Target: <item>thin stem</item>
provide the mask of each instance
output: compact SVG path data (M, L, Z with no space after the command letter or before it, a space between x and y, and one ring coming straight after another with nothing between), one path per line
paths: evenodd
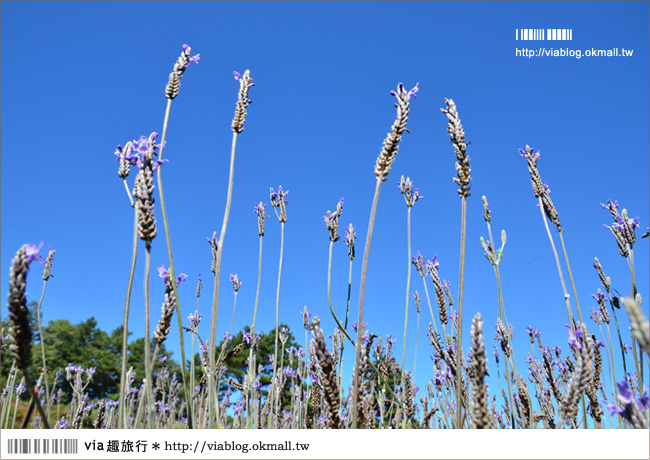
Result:
M251 336L251 340L254 340L255 334L255 328L257 309L258 305L260 288L261 278L262 256L262 246L263 236L260 234L259 248L258 275L254 308L254 312L253 319L250 332ZM250 347L248 364L249 364L248 370L249 378L251 385L253 384L256 370L254 366L253 351L253 346Z
M381 176L376 179L376 186L372 206L363 259L362 272L360 287L360 299L357 340L355 366L353 381L353 429L356 429L358 425L357 415L358 403L358 386L360 375L359 368L361 357L361 346L364 329L363 324L363 312L367 269L370 245L371 241L379 195L382 182ZM367 359L370 363L370 358Z
M426 283L426 277L422 277L425 291L425 294L432 319L432 322L435 329L435 332L439 335L434 315L432 310L432 306ZM443 325L443 329L445 340L445 344L447 340L446 334L446 330L444 327L444 323Z
M462 207L461 218L461 238L460 261L459 289L458 306L457 337L458 338L457 345L456 367L457 371L456 387L457 409L457 423L456 428L460 429L463 424L462 395L462 369L461 365L462 361L462 337L463 297L464 275L465 242L466 234L466 196L461 196Z
M221 259L223 251L223 246L229 217L234 181L234 167L237 137L237 133L233 133L231 148L231 152L227 198L222 227L219 239L216 268L215 279L211 325L210 344L209 342L210 368L209 385L210 403L208 413L208 420L211 422L213 418L213 409L218 407L218 401L215 401L214 392L212 389L212 381L215 369L215 348L217 319L218 311L219 283L221 264Z
M144 343L144 360L146 380L146 384L145 389L147 401L148 423L148 428L153 428L154 423L152 381L152 374L150 366L151 359L150 340L150 328L149 287L149 278L151 257L150 246L148 242L146 246L145 265L144 287L145 307L145 320Z
M639 380L639 387L644 389L643 360L643 353L638 354L637 345L638 340L632 335L633 354L634 353L637 376ZM635 280L635 276L634 253L632 246L629 246L629 265L631 276L631 297L633 300L636 298L637 290Z
M50 429L51 428L48 421L46 414L40 402L40 398L38 396L35 391L35 386L34 382L26 369L24 369L23 372L27 386L32 398L33 398L37 409L42 418L44 424L46 429ZM16 404L19 403L17 399Z
M277 362L278 340L279 316L279 305L280 287L282 267L284 242L284 234L285 222L281 222L281 241L277 284L276 299L276 315L275 338L274 356L273 365L273 378L271 388L273 390L277 376ZM271 398L271 406L270 408L267 426L270 426L272 414L274 413L273 406L275 391L272 391Z
M404 336L402 360L401 369L404 370L406 347L407 328L408 320L408 311L410 291L411 269L411 213L412 207L408 205L407 220L407 239L408 243L407 246L408 250L407 269L406 297L405 304Z
M50 394L48 380L47 375L47 371L44 339L42 330L41 319L41 307L45 292L47 280L44 280L42 292L37 308L37 312L38 324L40 340L42 356L43 368L43 378L45 383L46 395L46 401L50 401Z
M413 371L412 380L415 381L415 374L417 358L417 351L419 332L419 311L417 312L416 331L416 335L415 337L416 339L414 351L414 358Z
M560 229L558 232L560 236L561 243L570 280L577 310L580 322L583 322L582 316L576 289L570 266L569 260L564 241L563 237L563 233ZM585 419L586 421L586 416Z
M126 178L124 178L123 181L126 191L127 195L129 198L131 205L131 206L133 209L135 205L130 191L128 185L126 181Z
M349 269L348 291L347 298L347 306L345 319L344 326L344 330L347 330L348 321L349 317L350 303L351 296L352 274L352 260L350 260ZM343 352L344 348L345 340L341 340L341 345L339 363L339 371L338 373L340 380L341 395L343 393L342 380L342 368ZM351 340L352 344L354 342Z
M183 387L186 397L191 394L188 388L185 367L185 353L180 301L177 290L176 279L172 251L171 240L165 203L163 189L162 176L161 174L162 168L157 168L157 179L160 199L160 203L165 231L166 242L169 258L169 274L176 302L176 309L179 335L182 367L181 365L181 371L183 383ZM162 135L158 159L162 161L165 144L172 100L168 99L164 118ZM188 426L192 429L192 404L187 404L188 416Z
M331 300L331 277L332 255L333 241L330 241L329 252L328 272L327 291L329 308L332 315L337 325L341 331L351 342L354 346L355 343L349 335L344 327L341 323L334 311ZM343 340L342 346L344 342Z
M123 324L122 351L120 387L120 401L118 413L118 428L127 428L127 419L128 415L124 409L126 402L125 387L127 368L128 340L128 324L131 294L137 258L138 233L137 229L138 223L138 213L137 206L134 210L134 227L133 234L132 255L130 271L127 286Z
M546 216L544 210L544 208L541 197L538 197L539 205L543 220L552 248L556 262L557 267L567 308L568 315L570 322L571 329L575 332L575 328L569 300L569 295L567 291L558 255L550 230Z

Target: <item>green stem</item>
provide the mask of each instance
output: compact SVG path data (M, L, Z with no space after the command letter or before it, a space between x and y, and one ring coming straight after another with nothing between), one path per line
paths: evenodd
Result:
M415 337L416 339L414 351L414 355L413 374L412 378L414 382L415 380L415 374L417 358L417 351L419 332L419 311L417 312L416 331L416 335Z
M271 405L269 413L267 426L271 427L271 417L274 412L273 405L275 394L274 388L276 384L275 382L277 378L277 362L278 340L279 316L279 307L280 287L282 267L284 242L284 234L285 222L281 222L281 241L277 284L276 299L276 315L275 338L274 356L273 365L273 378L271 388L272 391L271 396ZM305 352L309 352L307 348Z
M570 321L570 325L573 332L575 332L575 328L569 300L569 295L567 291L557 251L550 231L547 219L545 213L544 208L541 197L538 197L539 205L544 224L550 241L556 262L557 267L566 304L568 315Z
M144 361L146 380L145 390L147 400L148 424L147 428L152 429L154 426L154 412L152 385L152 376L150 364L151 360L150 339L150 331L149 282L150 264L151 260L150 241L146 244L145 267L144 286L145 308L144 349Z
M376 179L376 186L373 201L365 246L360 287L360 299L357 340L355 366L354 372L353 383L353 430L358 427L357 413L358 405L358 387L360 375L359 369L361 358L361 346L364 329L363 324L363 314L366 279L368 260L370 246L374 225L378 200L382 182L381 176ZM370 362L369 356L367 361Z
M210 402L208 410L208 420L212 423L214 410L218 410L218 400L215 400L213 385L213 380L215 368L216 333L218 309L221 260L223 252L223 246L229 217L234 181L234 167L237 137L237 133L233 133L231 148L231 152L227 198L219 241L218 247L216 268L211 323L211 330L209 346L210 366L210 374L208 380L210 398Z
M347 330L348 321L349 315L351 294L352 276L352 260L350 260L349 269L348 291L347 298L347 306L345 319L344 326L344 330ZM342 382L342 363L345 340L341 340L341 345L339 363L339 371L338 373L340 380L341 395L343 391ZM351 340L353 344L354 342Z
M177 291L176 278L173 259L171 241L163 190L162 176L161 174L162 168L157 168L157 179L160 199L160 203L165 231L166 242L169 258L169 274L176 302L176 309L180 343L181 359L181 371L183 383L183 387L185 395L189 399L191 394L188 388L185 367L185 353L181 312L180 305L180 299ZM172 100L168 99L164 118L162 135L158 159L162 161L169 119ZM188 418L188 424L189 428L193 427L192 423L193 417L191 404L187 404Z
M637 375L639 382L639 387L644 389L643 360L643 353L641 352L639 357L637 346L637 339L632 335L633 354L634 353ZM629 262L631 277L631 297L633 301L636 299L637 290L635 280L635 276L634 253L632 246L629 246Z
M426 283L426 276L422 278L425 291L425 294L432 319L432 322L435 329L435 332L439 335L434 315L432 310L432 306ZM445 342L445 346L447 343L446 328L445 330L444 325L445 324L442 324L444 334Z
M411 214L412 206L408 206L407 219L407 239L408 243L407 246L408 250L407 271L406 297L405 304L404 338L403 345L403 349L401 369L404 371L405 358L406 348L407 326L408 322L408 311L410 290L411 270Z
M43 369L43 379L45 383L46 395L46 401L50 401L50 394L48 380L47 375L47 371L44 339L42 330L41 319L41 307L45 292L47 280L44 280L42 292L37 308L37 313L40 342L42 355Z
M329 254L328 272L327 291L329 308L332 315L337 325L344 335L350 340L353 345L355 344L354 340L348 334L345 327L341 323L334 311L331 300L331 277L332 255L333 241L330 241ZM340 344L343 345L344 341Z
M462 337L463 297L464 275L465 244L466 232L466 196L461 196L462 207L461 220L461 238L460 261L459 289L458 308L458 314L457 335L458 339L457 346L456 366L457 372L456 387L457 409L457 421L456 428L459 429L463 426L462 381Z
M571 270L569 260L564 241L563 236L563 231L559 230L560 239L564 255L571 284L574 297L579 318L580 322L583 322L577 292Z
M137 227L138 223L137 206L134 210L134 221L133 234L132 255L130 271L127 286L123 324L122 351L120 386L120 401L118 413L118 427L124 429L127 427L127 415L125 408L127 395L125 395L125 387L127 368L128 340L128 324L131 294L136 264L137 255L138 235Z

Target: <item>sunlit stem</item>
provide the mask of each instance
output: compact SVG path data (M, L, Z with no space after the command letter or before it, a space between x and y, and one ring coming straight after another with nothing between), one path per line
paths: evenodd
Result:
M123 324L122 349L120 388L119 397L120 401L118 413L118 427L123 429L127 428L128 420L128 413L124 410L126 403L125 385L127 369L128 353L128 325L131 293L135 271L137 255L138 235L137 229L138 217L138 209L136 205L134 209L134 223L133 234L132 255L130 271L127 286Z
M183 384L183 388L186 396L191 394L188 388L185 366L185 353L181 311L180 306L180 301L177 290L176 279L172 251L171 240L165 203L163 189L162 177L161 173L162 167L157 168L157 178L161 209L163 217L163 222L165 230L166 243L169 257L169 275L175 298L176 298L176 308L179 336L181 356L181 372ZM159 160L163 159L163 152L165 145L172 100L168 99L164 118L162 135L159 153ZM194 420L192 412L192 404L187 404L188 418L188 427L192 428L192 420Z

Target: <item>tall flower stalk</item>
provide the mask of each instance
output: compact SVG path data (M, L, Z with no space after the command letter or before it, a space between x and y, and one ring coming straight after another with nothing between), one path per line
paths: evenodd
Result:
M158 146L154 143L159 135L154 132L148 138L143 136L138 140L133 142L135 151L139 152L142 156L136 158L137 165L140 170L136 178L134 193L137 202L138 222L138 235L145 243L144 301L145 305L144 356L145 361L144 365L146 378L145 392L148 403L147 409L148 417L148 428L154 428L154 404L151 375L150 324L149 279L151 260L151 244L157 233L156 223L153 211L154 202L153 193L154 188L153 179L153 174L163 163L162 159L154 161L155 150Z
M272 187L270 190L270 200L276 216L281 224L281 240L279 261L278 274L276 297L276 314L275 341L273 365L273 372L271 388L271 409L269 413L268 426L270 426L273 410L275 397L275 393L274 389L278 378L277 370L279 319L279 310L280 288L283 258L284 236L285 223L287 222L286 206L289 204L285 197L289 195L289 189L285 192L280 184L277 194Z
M251 102L248 95L250 88L255 85L252 81L249 70L246 70L243 76L235 71L233 73L234 79L239 82L240 86L235 112L231 125L231 129L233 133L231 147L229 175L227 197L221 231L219 238L219 251L217 255L211 322L211 332L209 344L210 367L209 384L210 403L208 413L208 419L212 424L213 416L213 411L216 407L215 392L217 391L212 382L215 370L215 349L218 309L221 260L224 241L228 223L231 204L234 180L234 169L237 138L239 134L243 132L247 113L247 106Z
M346 236L344 241L348 247L349 267L348 292L347 297L346 313L343 326L344 330L347 330L349 316L351 296L352 276L352 266L355 255L355 249L356 229L351 222L346 229ZM342 380L342 371L343 353L345 344L345 340L343 338L341 341L339 359L339 366L338 375ZM354 343L352 340L351 342L354 347ZM340 386L342 391L342 383Z
M535 198L537 198L541 214L554 255L567 309L570 326L574 329L575 327L568 294L558 254L547 221L547 216L560 230L561 226L557 212L553 203L550 197L550 191L547 184L543 184L537 168L537 162L540 158L540 154L534 152L536 151L526 144L526 150L519 149L520 155L526 159L531 177L531 182Z
M162 136L159 153L159 160L162 161L163 153L166 142L166 137L168 126L172 101L178 96L180 88L180 81L185 71L191 63L199 64L200 55L191 56L191 49L188 45L184 44L183 51L177 60L171 73L170 73L168 82L165 88L165 95L167 99L167 103L163 123ZM185 367L185 354L181 311L178 297L170 233L164 197L161 169L157 170L157 180L162 214L169 260L169 272L174 295L177 300L176 307L182 364L181 369L184 391L186 395L190 394L187 381ZM187 405L189 425L191 429L194 418L192 412L192 404Z
M49 248L48 255L45 261L44 269L42 279L43 277L43 287L40 299L37 308L37 316L41 348L43 371L43 379L45 384L46 396L46 401L50 401L50 392L48 380L48 374L46 361L45 346L41 322L42 318L41 313L41 308L44 297L47 282L51 276L52 264L53 258L56 251Z
M407 251L408 255L407 264L407 278L406 289L405 312L403 350L401 367L404 371L406 348L406 343L408 319L408 312L410 292L411 268L411 211L415 202L422 198L419 194L418 189L413 190L413 182L407 177L405 181L402 175L401 179L398 183L398 185L400 192L404 197L407 208Z
M377 159L375 167L376 182L365 246L360 287L360 297L356 352L353 386L354 393L353 398L353 428L358 428L360 367L362 358L362 349L361 345L364 332L363 321L366 276L370 246L381 184L386 180L399 147L399 143L405 130L409 112L409 101L411 96L417 97L416 93L418 89L417 85L408 92L400 82L396 91L391 91L391 95L397 98L397 112L395 121L383 144L380 154Z
M26 297L26 280L31 262L41 260L40 251L42 244L38 246L27 244L22 246L16 254L12 262L10 273L8 301L8 310L13 343L9 346L16 368L22 371L27 389L32 397L32 401L36 406L46 428L50 428L45 412L40 402L40 398L35 389L35 383L29 372L29 368L32 362L32 335Z
M630 292L631 292L630 299L636 299L637 291L635 279L634 254L633 247L636 241L636 236L635 232L636 228L640 226L639 218L629 219L627 210L623 209L619 215L618 211L619 203L608 200L607 205L600 205L609 210L615 221L612 226L604 225L604 227L610 230L615 238L618 245L620 254L626 259L631 276L630 279L631 285ZM643 354L639 357L637 346L638 339L634 335L632 338L632 345L637 375L643 386Z
M125 298L124 316L122 330L122 350L121 357L120 390L119 396L120 402L118 412L118 428L126 428L128 425L128 416L125 409L127 396L126 392L128 341L128 327L131 295L136 266L138 239L138 211L128 186L126 180L130 173L130 166L136 162L138 158L137 155L132 154L132 148L133 144L129 141L124 147L118 145L117 150L113 153L117 156L116 161L119 161L118 175L123 181L131 206L134 211L134 216L131 263Z
M501 322L505 327L500 331L501 340L506 341L502 346L505 357L504 362L505 366L506 378L508 386L508 395L510 399L510 406L514 407L513 395L511 385L512 380L509 365L510 359L507 349L512 347L510 331L510 326L508 322L503 299L500 271L500 263L503 256L503 252L507 237L505 230L501 230L501 247L497 250L491 229L491 221L492 215L487 198L483 195L482 199L484 212L483 217L487 225L489 241L486 243L483 237L480 238L481 245L485 253L486 257L492 266L494 271L497 285L498 295L499 318ZM514 420L511 420L512 427L514 428Z
M464 268L466 229L466 200L470 193L470 172L469 159L466 148L469 143L465 141L465 134L454 101L450 99L445 99L447 107L439 110L447 116L448 120L447 132L450 136L450 140L453 144L457 161L455 165L457 172L457 177L453 178L454 182L460 186L458 192L461 199L461 229L459 286L458 305L457 339L456 366L457 370L456 393L458 409L457 413L456 428L461 428L463 424L463 414L461 396L462 388L461 384L462 376L461 360L462 356L462 330L463 308Z

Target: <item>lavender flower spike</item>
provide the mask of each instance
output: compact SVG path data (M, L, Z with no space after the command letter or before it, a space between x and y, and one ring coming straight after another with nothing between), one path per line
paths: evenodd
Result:
M179 95L180 84L180 80L187 67L192 63L198 64L201 55L190 56L191 52L191 48L185 44L183 46L183 51L177 60L172 71L169 76L169 80L165 90L165 95L167 99L172 100Z
M397 87L397 91L391 91L391 94L397 98L397 112L395 121L383 144L380 154L377 159L375 169L375 174L378 179L386 180L399 147L398 145L406 128L409 111L409 100L418 90L417 86L407 92L401 82Z

